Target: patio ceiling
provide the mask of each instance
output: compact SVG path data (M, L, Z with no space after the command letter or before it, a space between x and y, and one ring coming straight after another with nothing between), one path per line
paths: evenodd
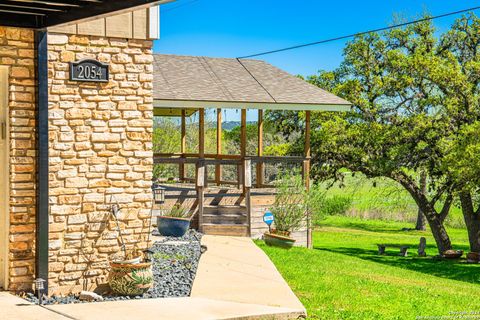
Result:
M172 1L170 0L68 0L0 0L0 25L5 26L20 27L38 29L64 24L83 21L90 18L96 18L114 13L157 4Z
M154 59L154 108L168 110L171 114L178 113L178 109L187 108L195 109L210 108L259 109L278 110L342 111L350 110L351 103L265 62L260 60L167 55L155 54ZM162 114L167 111L155 111Z

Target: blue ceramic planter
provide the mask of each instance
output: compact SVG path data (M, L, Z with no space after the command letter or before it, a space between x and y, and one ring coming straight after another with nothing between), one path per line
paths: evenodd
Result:
M190 226L190 219L180 218L166 217L162 216L157 218L157 226L159 233L163 236L182 237L186 233Z

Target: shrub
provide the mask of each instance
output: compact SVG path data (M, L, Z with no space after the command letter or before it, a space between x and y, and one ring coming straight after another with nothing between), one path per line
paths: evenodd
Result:
M184 207L180 204L175 204L170 210L169 212L164 215L168 217L179 218L188 218L190 215L190 211L189 209Z
M275 229L278 233L287 235L292 232L299 229L303 225L306 215L305 189L301 177L297 175L285 175L275 183L277 191L274 204L271 208L272 213L274 216Z
M336 215L345 215L352 205L352 198L350 197L336 195L329 198L323 197L322 205L316 207L316 210L312 210L313 220L313 225L319 225L322 219L327 216Z

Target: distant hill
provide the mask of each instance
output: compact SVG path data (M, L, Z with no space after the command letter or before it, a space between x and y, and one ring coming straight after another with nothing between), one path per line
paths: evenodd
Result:
M241 122L239 121L224 121L226 122L222 122L222 129L229 131L236 127L241 125ZM247 121L247 124L254 124L257 122L255 121Z

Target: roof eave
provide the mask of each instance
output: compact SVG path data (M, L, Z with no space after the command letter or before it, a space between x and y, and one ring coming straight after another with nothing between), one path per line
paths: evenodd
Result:
M221 101L209 101L187 100L172 100L154 99L154 108L181 108L179 109L188 108L212 108L235 109L251 109L274 110L310 111L324 111L343 112L351 110L351 104L346 103L344 104L337 104L305 103L283 103L261 102L243 102Z

